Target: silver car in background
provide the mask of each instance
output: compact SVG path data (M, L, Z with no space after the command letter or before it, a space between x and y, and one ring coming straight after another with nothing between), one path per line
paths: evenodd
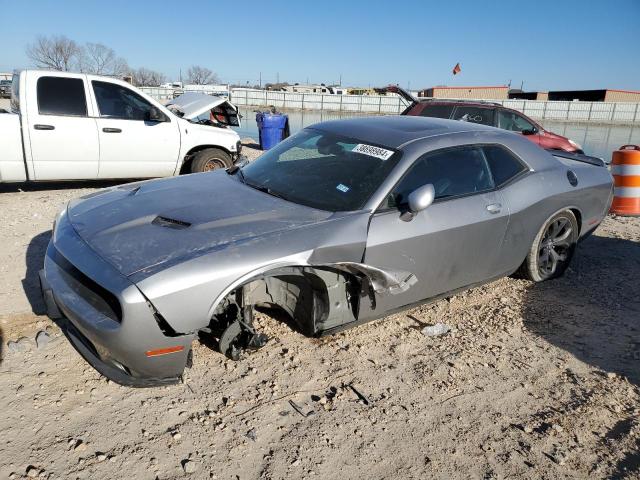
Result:
M517 272L536 282L560 276L567 268L579 240L591 233L606 216L612 197L612 177L601 161L582 155L548 153L517 134L470 123L418 117L393 116L358 118L327 122L308 127L246 165L208 173L129 184L102 190L72 202L58 215L40 279L51 318L67 317L67 335L86 360L104 375L124 385L147 386L176 382L189 362L192 341L203 333L214 337L221 352L237 360L245 349L263 346L268 339L253 326L253 307L265 305L279 307L290 315L296 328L310 337L329 334Z

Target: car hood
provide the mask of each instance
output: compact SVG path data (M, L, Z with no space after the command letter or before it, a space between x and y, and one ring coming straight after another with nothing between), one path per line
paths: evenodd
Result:
M244 185L237 178L220 171L131 184L100 191L71 202L68 207L68 218L78 235L99 255L127 277L145 269L162 269L212 250L220 250L232 245L237 245L257 237L285 230L289 231L331 218L332 213L306 207L277 198Z
M234 110L237 110L235 106L229 102L227 98L192 92L188 92L170 101L166 105L167 108L179 110L183 114L182 118L187 119L194 119L206 112L224 103L228 103Z

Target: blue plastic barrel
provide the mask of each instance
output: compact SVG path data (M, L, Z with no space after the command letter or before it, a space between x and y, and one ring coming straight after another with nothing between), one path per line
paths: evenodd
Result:
M260 112L256 114L256 120L258 128L260 148L263 150L267 150L278 144L282 140L288 136L288 117L289 116L277 113Z

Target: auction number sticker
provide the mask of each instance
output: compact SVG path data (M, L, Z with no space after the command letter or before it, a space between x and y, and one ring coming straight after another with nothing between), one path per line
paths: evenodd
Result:
M353 152L359 153L385 160L389 159L393 154L394 152L386 149L374 146L363 144L358 144L353 148Z

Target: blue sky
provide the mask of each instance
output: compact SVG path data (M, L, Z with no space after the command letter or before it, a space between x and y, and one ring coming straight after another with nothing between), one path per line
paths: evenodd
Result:
M364 86L396 83L416 89L436 85L500 85L509 83L518 88L523 80L525 90L608 88L640 90L640 0L538 0L531 2L459 0L435 1L346 1L342 2L268 1L147 1L78 1L0 0L0 72L30 66L24 48L39 35L63 34L76 41L102 43L111 47L134 67L144 66L164 73L173 80L195 63L216 71L224 82L257 83L261 71L263 83L279 79L293 82L336 83L342 74L343 84ZM463 71L454 78L450 69L459 61Z

